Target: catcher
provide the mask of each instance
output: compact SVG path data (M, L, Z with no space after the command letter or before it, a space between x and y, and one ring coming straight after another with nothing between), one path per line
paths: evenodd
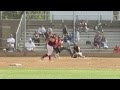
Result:
M76 58L79 56L84 58L86 56L83 56L82 51L81 51L79 46L75 43L73 47L73 56L71 57Z

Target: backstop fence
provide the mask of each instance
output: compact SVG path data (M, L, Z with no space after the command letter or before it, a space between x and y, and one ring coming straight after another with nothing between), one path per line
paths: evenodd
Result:
M16 49L19 49L17 48L21 46L19 45L20 41L23 41L25 46L26 38L26 28L27 24L26 23L30 21L44 21L49 22L50 20L50 23L55 23L55 21L58 21L56 20L63 22L63 23L68 20L69 22L69 20L72 21L72 27L74 34L75 37L75 33L76 23L77 21L84 20L88 22L89 24L89 21L94 20L99 22L104 21L108 21L110 22L115 21L117 20L113 19L113 15L74 15L76 14L70 15L49 15L45 14L47 15L41 14L26 14L26 12L25 10L21 18L16 34ZM118 16L114 16L114 18L118 18ZM24 47L23 45L22 49Z
M19 42L23 39L24 36L24 45L26 41L26 12L24 12L22 16L19 24L16 32L16 48L17 50L19 46Z

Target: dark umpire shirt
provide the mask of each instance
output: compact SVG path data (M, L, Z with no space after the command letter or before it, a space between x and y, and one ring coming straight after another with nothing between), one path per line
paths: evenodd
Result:
M74 48L73 49L77 52L79 52L78 46L74 46Z

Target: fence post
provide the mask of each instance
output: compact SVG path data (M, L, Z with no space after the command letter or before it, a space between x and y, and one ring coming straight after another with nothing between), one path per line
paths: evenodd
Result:
M74 44L75 42L75 12L73 10L73 24L74 36Z
M24 33L25 37L24 35L25 39L24 43L24 47L25 49L26 37L26 10L24 13Z
M100 23L100 15L98 15L98 23Z
M76 15L76 20L78 20L78 15Z
M102 15L100 15L100 23L102 20Z
M2 20L2 11L0 11L0 20Z
M54 19L54 15L52 15L52 23Z
M17 40L18 42L17 37L17 31L16 34L16 50L18 49L17 42L18 44Z

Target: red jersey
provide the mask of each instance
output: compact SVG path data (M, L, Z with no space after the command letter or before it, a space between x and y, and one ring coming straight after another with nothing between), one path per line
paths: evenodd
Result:
M61 46L61 39L56 39L55 42L54 48Z
M53 46L56 44L56 41L54 37L50 36L49 40L48 41L48 45Z
M120 53L120 47L116 46L114 49L114 52Z

